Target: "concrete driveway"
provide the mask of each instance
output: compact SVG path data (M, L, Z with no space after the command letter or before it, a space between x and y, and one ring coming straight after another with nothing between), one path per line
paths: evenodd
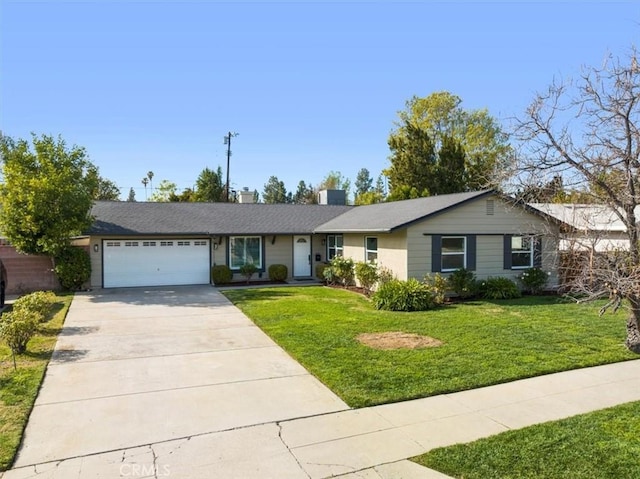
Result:
M107 290L101 292L77 294L74 299L27 427L22 447L12 470L4 478L37 477L254 477L308 477L281 439L279 421L349 409L343 402L291 358L213 287L189 287Z

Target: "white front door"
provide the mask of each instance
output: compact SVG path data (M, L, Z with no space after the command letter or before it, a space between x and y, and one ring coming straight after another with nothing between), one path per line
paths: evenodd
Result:
M311 237L307 235L303 236L294 236L293 239L294 246L293 261L293 277L307 277L311 276Z

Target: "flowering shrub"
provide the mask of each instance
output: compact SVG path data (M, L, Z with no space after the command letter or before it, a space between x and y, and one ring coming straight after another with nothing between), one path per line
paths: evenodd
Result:
M325 278L329 283L339 283L343 286L347 287L353 284L355 275L354 264L353 259L340 256L335 256L330 263L330 270L326 269L322 272Z
M447 279L437 272L435 275L429 275L425 276L423 283L428 287L431 292L433 296L433 300L436 306L442 305L445 301L445 296L447 291L448 283Z
M539 268L531 268L524 270L518 278L522 284L524 288L524 290L532 294L537 294L541 293L544 289L547 283L548 279L548 274Z

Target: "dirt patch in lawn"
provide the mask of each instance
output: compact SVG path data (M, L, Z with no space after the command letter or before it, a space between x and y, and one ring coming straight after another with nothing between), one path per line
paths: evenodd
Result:
M400 349L417 349L442 346L443 342L437 339L427 336L423 336L411 333L399 332L385 332L381 333L363 333L355 337L360 343L375 349L387 350Z

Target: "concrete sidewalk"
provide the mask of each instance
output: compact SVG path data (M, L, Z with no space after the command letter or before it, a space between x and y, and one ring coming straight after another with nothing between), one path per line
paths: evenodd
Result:
M311 479L339 476L347 478L435 478L444 476L401 460L422 454L434 448L468 442L509 430L568 417L628 402L640 400L640 360L626 362L559 373L446 395L314 417L282 422L282 438Z
M172 293L165 290L133 290L76 296L30 419L15 469L7 472L3 479L50 478L174 477L195 479L224 478L301 478L433 479L447 477L406 460L431 449L640 399L640 360L566 372L452 394L356 410L351 410L285 353L213 288L186 288Z

